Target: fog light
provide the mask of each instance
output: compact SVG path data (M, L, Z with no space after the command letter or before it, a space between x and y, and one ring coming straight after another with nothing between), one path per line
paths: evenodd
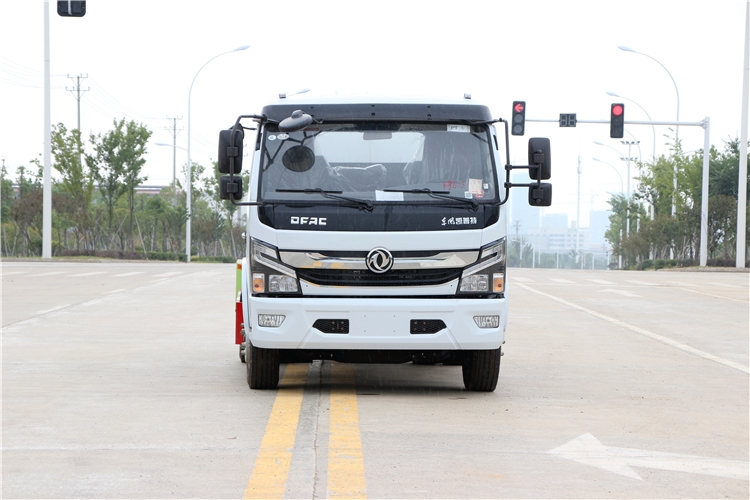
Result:
M298 288L296 279L285 275L269 275L268 292L297 292Z
M460 291L463 292L485 292L489 291L489 284L488 275L484 274L477 274L465 277L461 280Z
M499 328L499 315L488 315L486 316L474 316L473 318L475 322L479 328Z
M258 314L258 325L261 327L278 327L282 324L285 319L285 315L262 314Z

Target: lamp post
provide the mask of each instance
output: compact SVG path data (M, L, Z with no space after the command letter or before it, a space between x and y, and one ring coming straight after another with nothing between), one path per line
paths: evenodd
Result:
M653 60L661 66L666 71L673 83L676 93L677 101L676 122L679 122L679 111L680 105L679 92L675 81L672 75L666 67L660 62L658 60L647 54L639 52L624 46L618 46L619 49L628 52L639 54L647 57ZM676 164L673 175L672 215L674 217L676 209L676 205L675 200L677 192L677 177ZM675 125L675 138L677 143L679 137L679 125ZM670 253L671 255L674 249L670 249Z
M243 45L233 50L221 53L213 57L203 64L194 77L191 83L189 91L188 100L187 139L187 176L186 229L186 250L187 262L190 262L191 258L191 195L192 185L190 144L191 146L191 97L193 85L198 75L206 65L215 59L221 56L232 52L243 51L250 47L249 45Z
M617 174L621 182L621 192L625 193L624 187L624 183L621 175L617 169L616 167L615 167L611 164L602 160L596 158L592 158L592 160L598 162L606 164L613 168L613 169Z
M621 192L624 192L624 185L622 177L616 167L609 163L596 158L592 158L593 161L595 161L606 164L613 168L618 175L620 179L621 183ZM622 269L622 256L621 253L618 257L618 268ZM627 206L626 208L626 219L627 217Z
M168 147L172 147L175 154L173 154L173 171L172 188L176 188L176 149L181 149L187 151L187 149L176 145L177 144L171 144L159 142L155 142L154 145Z

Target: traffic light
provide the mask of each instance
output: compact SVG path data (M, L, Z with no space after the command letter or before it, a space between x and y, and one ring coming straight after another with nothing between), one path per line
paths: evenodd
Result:
M614 103L611 105L610 124L610 138L623 138L624 134L624 103Z
M86 12L86 0L79 1L71 0L57 0L57 12L59 16L68 17L81 17L85 16Z
M525 101L513 101L513 107L511 129L511 135L524 135L525 125Z

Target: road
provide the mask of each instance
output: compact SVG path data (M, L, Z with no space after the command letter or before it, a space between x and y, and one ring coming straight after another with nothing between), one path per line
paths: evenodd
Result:
M748 468L750 275L742 273L588 271L517 269L509 270L510 320L498 388L493 394L464 392L459 366L347 365L328 362L285 366L279 391L250 391L233 339L234 268L230 265L155 263L2 262L2 498L242 498L282 496L289 498L750 498Z

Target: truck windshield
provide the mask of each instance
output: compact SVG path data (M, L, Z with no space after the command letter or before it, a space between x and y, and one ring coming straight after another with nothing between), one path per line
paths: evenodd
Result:
M334 192L362 200L399 202L416 200L428 203L436 200L412 191L425 189L464 199L483 201L494 200L498 194L497 181L493 166L489 128L485 125L444 124L430 124L395 122L314 124L302 131L281 134L274 125L267 126L263 138L260 180L260 197L266 200L325 200L323 196L311 194L311 190Z

